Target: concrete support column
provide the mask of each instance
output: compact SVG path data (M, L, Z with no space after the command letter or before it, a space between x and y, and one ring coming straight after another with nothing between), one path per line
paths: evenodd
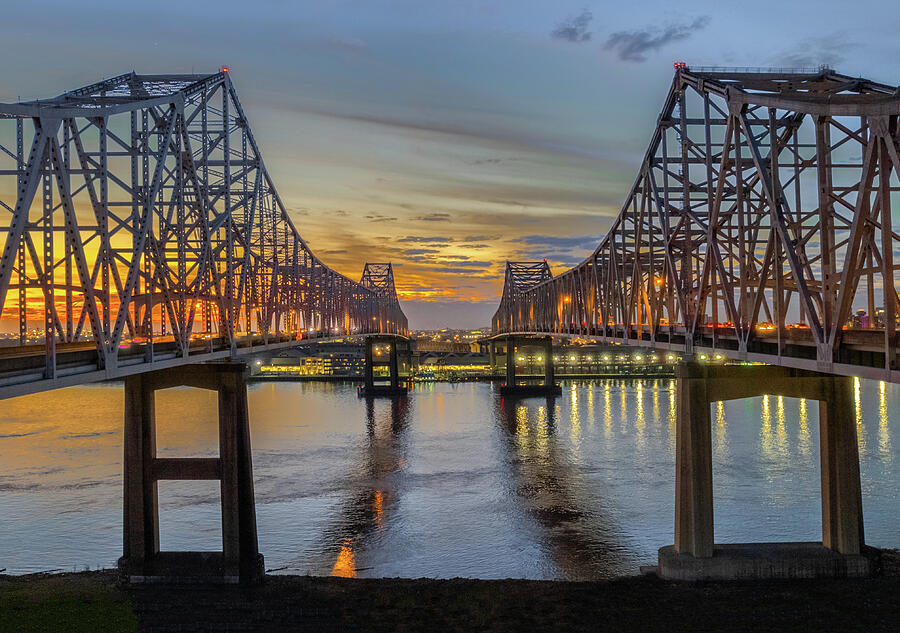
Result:
M258 542L249 425L249 418L246 383L246 373L242 371L220 373L218 393L220 442L223 555L226 568L237 568L242 578L253 576L258 566Z
M679 553L687 553L699 558L712 556L714 539L713 526L712 465L710 405L707 393L707 382L705 378L692 378L679 375L677 380L676 457L675 542L675 550Z
M554 385L555 380L552 353L552 337L546 337L543 344L544 352L544 385L550 387Z
M390 340L389 364L390 380L390 385L392 389L398 388L400 383L399 374L399 363L397 345L397 338Z
M489 349L490 369L490 374L492 378L495 374L496 368L496 354L495 341L491 340L488 345Z
M819 402L822 513L822 541L824 546L843 554L859 554L864 542L863 521L857 433L851 379L844 377L833 377L830 381L827 397Z
M365 344L364 377L364 385L367 392L371 392L374 387L374 376L373 353L373 349L374 341L373 337L365 337Z
M153 461L156 457L156 438L154 398L154 390L146 388L144 375L136 375L125 378L124 434L124 490L123 553L125 557L140 565L154 557L159 551L159 531L157 482L152 476L151 470Z
M516 340L512 337L507 337L506 358L506 385L513 388L516 384L515 354L516 346Z

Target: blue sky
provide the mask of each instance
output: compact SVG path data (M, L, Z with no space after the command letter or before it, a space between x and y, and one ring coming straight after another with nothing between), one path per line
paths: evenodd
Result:
M581 260L603 234L631 184L671 80L673 60L698 65L831 65L845 73L900 84L897 4L862 0L851 5L813 1L736 3L684 2L617 3L455 0L451 2L396 1L236 2L203 0L178 6L123 2L45 2L5 7L0 30L7 54L2 56L1 101L47 96L123 72L211 72L227 64L269 169L303 237L330 266L358 278L365 261L391 260L413 327L487 325L499 295L505 259L548 258L558 271Z

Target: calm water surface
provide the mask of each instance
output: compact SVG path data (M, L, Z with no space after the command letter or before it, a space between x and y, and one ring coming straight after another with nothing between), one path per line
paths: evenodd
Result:
M545 398L503 402L488 383L418 385L404 402L360 400L353 386L323 383L269 383L250 386L250 407L260 546L269 569L314 575L582 579L637 573L638 565L655 562L656 549L673 541L674 473L674 391L669 380L563 382L563 394L551 406ZM0 403L0 567L11 573L114 565L121 548L122 386L83 386ZM820 539L817 403L769 396L712 405L716 542ZM856 399L867 542L877 546L900 547L895 441L900 442L900 387L861 380ZM216 482L160 482L161 547L173 550L220 549L222 539ZM212 456L217 451L214 393L178 388L157 394L160 456Z

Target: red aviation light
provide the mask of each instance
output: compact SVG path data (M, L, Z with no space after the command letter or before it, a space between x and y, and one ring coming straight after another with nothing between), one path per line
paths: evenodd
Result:
M675 62L673 65L676 70L682 70L686 69L686 63L684 62Z
M229 68L226 66L222 66L220 70L221 70L221 72L226 74L229 73Z

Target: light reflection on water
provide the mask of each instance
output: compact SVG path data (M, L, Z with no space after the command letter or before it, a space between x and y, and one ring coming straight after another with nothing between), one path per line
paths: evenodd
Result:
M673 542L675 382L668 380L565 381L561 398L502 400L488 384L418 384L406 400L359 400L352 385L317 383L270 383L251 386L250 403L260 542L268 567L288 572L346 576L592 578L635 573L639 564L653 563L657 547ZM81 387L5 401L0 412L0 566L12 573L113 565L121 544L121 385ZM717 542L817 539L820 532L817 402L773 396L711 405ZM897 485L891 438L900 424L890 411L900 409L900 386L860 380L854 383L854 404L858 427L867 540L871 545L900 546L900 526L896 525ZM164 549L217 549L221 535L217 489L209 482L166 482L161 488L161 542ZM178 388L158 394L160 454L171 456L214 456L217 442L214 393Z

